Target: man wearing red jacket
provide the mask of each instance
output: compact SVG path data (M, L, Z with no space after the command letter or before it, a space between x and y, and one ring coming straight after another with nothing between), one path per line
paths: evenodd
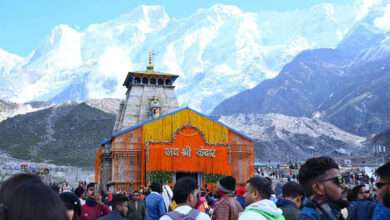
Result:
M108 206L102 203L102 198L100 192L99 194L95 196L94 194L95 188L95 183L91 183L87 185L87 197L86 202L82 207L81 219L84 220L95 220L110 213L110 210Z

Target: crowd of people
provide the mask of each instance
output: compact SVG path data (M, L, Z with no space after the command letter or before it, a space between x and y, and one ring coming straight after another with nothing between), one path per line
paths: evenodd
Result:
M219 180L216 193L211 192L206 185L201 190L194 178L188 177L181 178L174 184L172 199L168 205L162 196L163 188L161 184L156 182L151 183L148 190L135 191L130 194L124 193L104 193L96 183L82 184L74 190L64 190L60 194L58 189L53 190L53 185L46 185L38 176L31 174L19 174L12 177L2 184L0 190L0 220L22 220L35 219L50 220L54 219L63 220L93 220L97 219L108 220L122 219L139 220L174 220L178 219L215 220L340 220L361 220L368 219L379 220L390 219L390 162L378 168L375 173L376 179L366 178L374 187L364 184L359 184L350 188L345 183L345 177L340 172L338 164L330 157L316 157L308 159L300 168L297 177L298 181L280 182L274 185L271 178L258 175L247 180L245 187L236 188L236 181L234 177L227 176Z

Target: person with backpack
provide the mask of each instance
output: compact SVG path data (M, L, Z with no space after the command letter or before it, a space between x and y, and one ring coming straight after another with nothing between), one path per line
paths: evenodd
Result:
M282 210L278 208L274 202L270 199L272 192L272 182L270 179L260 176L256 176L249 179L246 184L244 198L245 196L246 207L244 211L239 215L239 220L286 220L282 214Z
M160 218L160 220L210 220L210 217L206 214L194 208L196 205L198 199L197 196L200 192L198 189L197 183L195 179L188 177L178 180L175 184L173 190L173 200L177 203L177 207L174 211L170 211Z

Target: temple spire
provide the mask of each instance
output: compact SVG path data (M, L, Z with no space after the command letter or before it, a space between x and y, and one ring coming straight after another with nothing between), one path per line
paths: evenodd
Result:
M147 67L147 71L154 71L154 67L152 63L152 56L156 54L153 52L152 51L149 55L149 63Z

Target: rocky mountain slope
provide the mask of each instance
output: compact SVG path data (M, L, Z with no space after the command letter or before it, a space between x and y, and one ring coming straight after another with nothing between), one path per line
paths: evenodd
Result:
M181 75L176 82L179 103L183 106L189 106L208 114L222 100L246 89L250 89L266 78L273 77L281 70L282 66L292 60L300 51L318 48L335 48L347 32L372 6L371 2L360 0L350 4L320 4L307 9L278 13L271 11L260 11L256 13L243 12L238 7L218 4L206 9L200 9L187 17L180 19L171 18L161 6L140 6L119 17L101 24L93 24L79 32L64 24L55 27L29 56L22 58L0 50L0 98L22 102L34 100L47 100L59 103L68 100L84 100L88 98L121 97L125 94L122 84L128 71L145 69L147 62L147 56L150 51L155 51L154 63L155 69Z
M120 100L116 99L107 99L99 100L95 99L80 103L74 101L54 105L44 109L16 116L0 122L0 151L18 159L38 162L53 163L57 165L67 165L81 167L89 167L93 166L96 152L102 140L110 137ZM255 150L256 160L265 161L301 161L313 155L329 155L342 158L348 156L354 156L358 152L365 149L365 138L353 135L318 119L311 119L304 117L294 117L277 114L239 114L228 116L222 116L214 118L255 139Z
M373 145L377 145L386 146L388 150L389 148L390 150L390 129L373 136L370 140L371 140L370 144ZM387 153L390 154L390 152Z
M300 116L320 118L325 121L330 122L342 129L358 135L365 136L380 132L390 128L390 25L383 27L377 22L388 15L385 9L390 6L390 1L384 1L380 4L375 6L365 18L355 25L336 49L320 49L304 51L297 56L289 63L285 65L277 77L262 82L253 89L247 90L224 101L214 109L212 115L226 115L242 113L279 113L291 116Z
M66 165L82 167L94 165L95 156L101 141L111 136L112 130L115 120L115 115L111 113L107 113L91 106L86 103L69 102L71 101L37 111L19 115L0 122L0 150L15 158L39 162L53 163L59 165Z
M255 152L256 160L264 161L301 162L308 158L313 156L324 155L335 157L345 158L349 156L353 156L365 149L364 144L365 138L354 135L344 131L331 124L322 121L317 119L312 119L304 117L294 117L271 113L272 114L239 114L219 117L220 121L255 139Z

